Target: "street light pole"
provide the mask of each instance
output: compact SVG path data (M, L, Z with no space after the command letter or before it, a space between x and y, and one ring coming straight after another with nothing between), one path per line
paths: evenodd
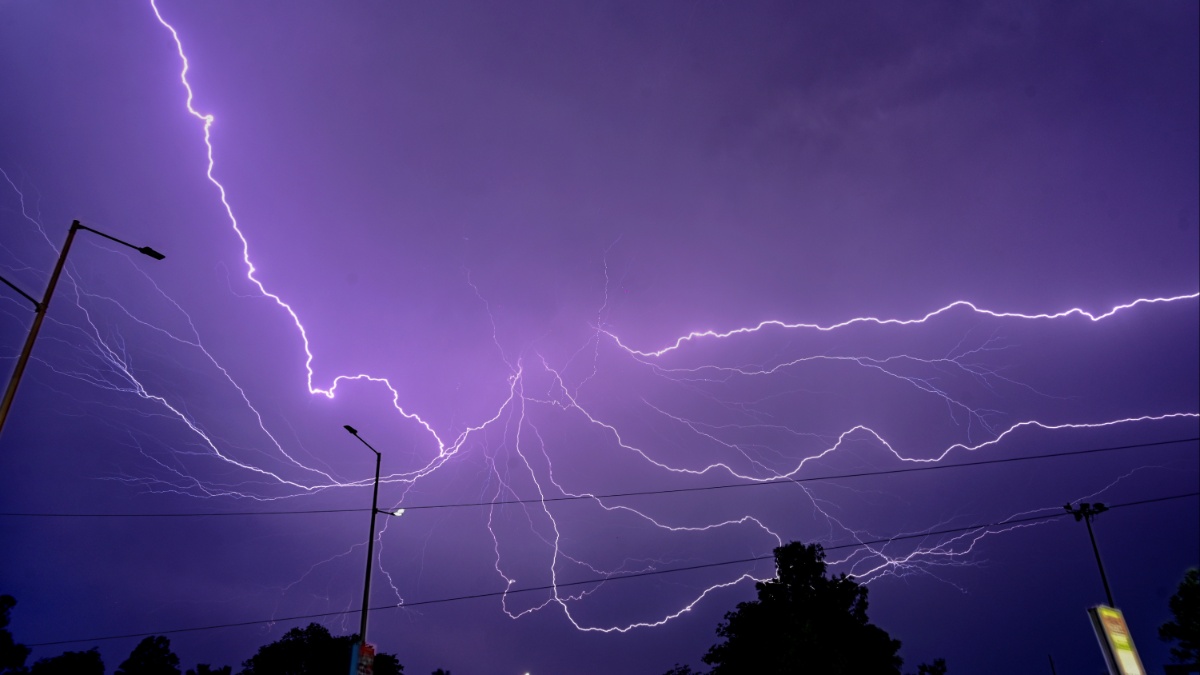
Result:
M78 230L87 230L137 251L160 261L166 256L147 246L139 247L120 239L86 226L75 220L70 227L66 240L60 252L42 300L39 302L7 280L0 278L1 281L33 303L35 308L35 317L0 406L0 433L2 431L14 398L19 383L25 369L48 308L49 303L65 264L66 258Z
M368 443L358 435L358 431L350 425L344 425L345 429L354 436L376 455L374 488L370 522L370 534L368 540L367 558L364 585L363 597L360 622L360 642L365 644L368 615L370 588L370 581L373 564L373 547L375 536L375 529L380 470L381 454Z
M1102 503L1091 504L1084 502L1076 509L1069 503L1064 506L1065 510L1074 516L1076 522L1083 520L1086 524L1090 539L1106 594L1109 607L1116 607L1098 549L1092 527L1092 520L1095 516L1108 510L1107 506Z

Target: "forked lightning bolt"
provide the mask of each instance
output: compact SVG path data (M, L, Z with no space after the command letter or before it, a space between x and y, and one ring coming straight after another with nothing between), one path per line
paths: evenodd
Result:
M554 363L535 351L505 349L498 340L486 293L467 277L493 324L491 339L509 372L492 411L455 432L438 430L408 403L389 379L365 373L339 375L323 385L314 381L315 352L299 314L258 276L245 231L235 215L229 190L219 181L214 140L215 116L197 110L183 40L155 1L149 0L152 13L174 41L186 113L197 121L206 147L205 172L240 244L248 282L286 314L304 348L307 392L333 399L340 385L367 381L385 386L397 413L419 430L433 450L414 467L382 477L385 482L411 487L436 472L451 470L450 461L461 454L479 453L487 469L482 527L491 534L495 561L489 561L504 591L545 583L552 590L533 601L504 594L499 608L513 618L554 607L580 631L621 632L662 625L686 613L720 589L770 577L769 572L734 571L665 608L629 609L624 620L600 622L589 619L588 604L597 601L603 587L559 587L579 577L602 578L669 567L673 561L669 545L600 562L573 548L580 527L554 499L581 498L600 516L667 538L738 537L739 544L765 555L785 541L787 525L753 512L687 518L661 503L637 507L556 471L554 458L570 451L560 433L551 433L543 419L587 434L606 456L676 487L720 476L751 484L793 480L795 500L822 520L826 542L838 537L862 544L832 562L865 581L915 574L935 574L949 566L972 564L975 545L984 538L1037 524L1012 522L928 540L905 548L870 543L879 537L838 511L801 479L821 461L843 455L847 447L870 448L881 461L918 465L1005 448L1017 435L1144 427L1200 418L1198 410L1137 410L1116 419L1011 418L997 407L978 405L942 381L962 377L963 386L1001 398L1011 389L1052 401L1057 393L1041 392L986 362L1008 348L995 336L973 341L966 337L947 353L842 354L794 352L765 355L756 363L722 362L701 348L729 344L753 352L758 340L782 332L803 335L872 327L881 331L917 331L962 312L999 325L1016 322L1101 324L1119 314L1157 311L1167 306L1196 306L1200 293L1134 299L1097 313L1079 308L1045 312L998 311L961 300L912 318L857 317L827 324L767 320L750 326L690 332L658 346L632 346L609 324L608 282L591 337L566 363ZM78 335L91 368L44 364L59 374L132 397L180 426L196 443L167 461L141 447L144 439L131 432L130 445L156 466L156 474L120 476L144 489L259 500L299 497L324 490L362 487L369 482L340 480L331 469L313 467L279 440L235 377L207 349L185 309L144 276L162 302L185 318L187 334L165 330L107 297L70 283L80 321L67 327ZM955 441L920 444L868 423L848 423L835 428L805 429L767 409L781 379L798 388L806 368L845 368L910 392L914 399L944 407ZM181 349L198 354L255 420L278 467L236 450L189 413L184 396L157 390L139 376L120 337L105 331L93 315L103 307ZM194 469L200 460L220 463L233 478L211 481ZM640 382L674 388L704 405L684 406ZM599 384L616 379L626 391L618 402ZM574 359L591 357L583 375L572 375ZM309 575L354 548L312 566ZM387 576L397 602L403 602L399 587ZM624 376L607 367L619 361ZM725 386L738 383L737 396ZM271 482L269 491L253 480ZM943 522L913 532L935 530Z

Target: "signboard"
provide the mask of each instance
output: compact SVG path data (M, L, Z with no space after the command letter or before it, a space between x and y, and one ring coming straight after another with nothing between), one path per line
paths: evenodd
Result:
M363 642L352 645L352 651L349 675L373 675L373 662L375 654L374 646Z
M1088 610L1110 673L1114 675L1146 675L1135 648L1131 635L1121 612L1115 608L1099 605Z

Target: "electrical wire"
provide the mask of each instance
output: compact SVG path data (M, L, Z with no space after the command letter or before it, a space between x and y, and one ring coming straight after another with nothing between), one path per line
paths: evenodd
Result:
M558 588L588 585L690 571L773 560L774 554L739 559L603 577L562 583L472 594L391 605L369 607L367 611L381 611L503 596L512 594L551 590ZM202 631L313 619L359 613L362 609L355 609L236 622L204 626L63 640L28 643L29 647L53 646L86 642L95 642ZM987 528L1066 518L1071 515L1064 512L1003 520L996 522L901 535L873 540L833 545L822 547L827 551L848 549L932 536L982 530ZM1200 496L1200 491L1113 504L1107 506L1111 510Z
M588 495L571 495L534 499L520 499L426 505L403 506L405 511L453 508L483 507L622 498L627 497L675 494L785 484L793 484L848 479L960 468L1086 455L1140 448L1148 448L1200 441L1200 436L1153 442L1077 450L1018 457L1011 457L952 464L939 464L874 471L764 481L723 484L719 485ZM216 512L136 513L4 512L0 512L0 517L74 518L163 518L292 515L370 512L368 507L339 509ZM385 511L380 512L386 515L393 515Z

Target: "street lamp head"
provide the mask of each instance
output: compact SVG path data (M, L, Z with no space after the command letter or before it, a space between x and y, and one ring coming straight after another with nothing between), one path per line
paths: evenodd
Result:
M152 248L147 246L143 246L143 247L136 248L139 252L156 260L163 260L165 257L165 255Z
M405 509L403 508L396 508L392 513L392 515L397 516L401 516L405 513Z
M343 425L346 430L350 433L357 436L358 434L358 430L353 427L349 425Z

